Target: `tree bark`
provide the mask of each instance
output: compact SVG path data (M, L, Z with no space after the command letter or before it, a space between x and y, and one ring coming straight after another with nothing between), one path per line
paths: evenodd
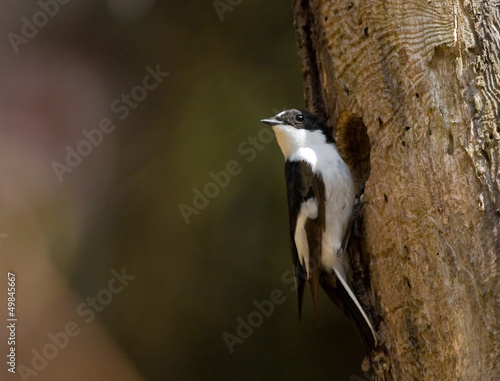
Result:
M365 185L361 231L367 235L353 242L352 259L357 288L371 313L386 351L383 359L370 358L374 378L384 380L500 380L500 301L498 264L500 249L500 2L473 0L296 0L295 13L300 58L305 81L305 97L309 110L326 119L333 128L341 154L348 163L359 186Z

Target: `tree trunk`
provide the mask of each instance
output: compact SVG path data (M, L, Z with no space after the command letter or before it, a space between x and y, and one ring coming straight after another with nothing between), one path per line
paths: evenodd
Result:
M305 80L305 95L309 110L325 118L334 129L340 152L348 163L359 186L366 185L360 230L367 235L352 242L352 263L358 288L372 314L386 352L383 360L371 358L372 371L379 380L499 380L500 324L498 259L500 251L499 225L500 205L500 2L473 0L296 0L295 13L301 64Z

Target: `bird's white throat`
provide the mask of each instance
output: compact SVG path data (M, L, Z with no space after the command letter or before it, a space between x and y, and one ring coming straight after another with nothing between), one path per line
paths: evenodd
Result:
M328 144L324 135L321 131L313 131L295 128L289 125L274 125L273 129L276 135L277 141L286 159L288 159L297 151L301 148L305 148L314 145Z

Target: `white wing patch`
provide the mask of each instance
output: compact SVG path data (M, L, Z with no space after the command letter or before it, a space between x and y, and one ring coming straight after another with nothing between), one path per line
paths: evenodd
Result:
M316 219L318 215L318 206L315 198L313 197L311 198L310 198L306 201L302 203L301 208L301 212L305 212L303 213L310 219Z
M297 249L299 260L301 264L305 264L306 273L308 280L310 275L309 266L309 249L307 235L305 229L305 225L308 219L316 219L318 215L318 206L315 197L309 199L301 204L301 208L298 215L294 238Z

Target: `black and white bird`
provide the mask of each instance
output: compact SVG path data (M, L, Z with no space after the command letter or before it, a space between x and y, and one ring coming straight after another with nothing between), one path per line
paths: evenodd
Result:
M292 109L280 113L271 118L260 120L273 128L279 145L286 159L285 169L290 225L291 248L297 288L300 320L305 283L307 283L312 294L314 306L317 313L318 293L319 284L329 296L359 327L364 344L368 348L374 348L378 343L371 323L349 285L347 277L349 266L341 247L345 234L350 227L350 220L355 200L354 186L350 171L338 152L332 135L323 121L307 111Z

